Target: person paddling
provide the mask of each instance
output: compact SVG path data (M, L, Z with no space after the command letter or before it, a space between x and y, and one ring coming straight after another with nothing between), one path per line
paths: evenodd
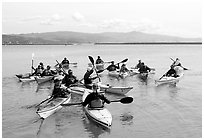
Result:
M61 63L62 65L67 64L69 64L69 60L65 57L62 61Z
M107 99L104 95L99 93L97 90L98 90L98 86L97 84L93 84L92 88L93 90L93 92L88 95L85 100L82 104L84 106L86 106L88 103L90 109L91 108L102 108L104 107L104 103L110 104L111 103L110 100Z
M134 67L137 69L141 68L142 64L141 60L138 60L138 64Z
M101 64L105 62L100 58L100 57L99 55L96 61L96 64Z
M126 64L122 64L120 71L120 73L122 73L129 72L128 67L127 69Z
M86 72L84 76L84 86L89 89L91 89L93 85L92 82L94 79L99 78L97 76L95 77L91 77L91 75L94 71L93 68L89 67L88 67Z
M117 66L114 64L114 60L113 62L112 60L111 65L110 64L107 68L108 71L117 71L115 70L119 69L119 62Z
M54 87L51 97L52 95L52 99L59 98L59 97L62 98L66 98L67 97L67 93L70 94L70 92L61 86L62 81L59 79L55 79L54 81L55 85L54 83Z
M42 76L43 70L43 69L42 65L38 65L38 66L35 70L35 71L32 75Z
M54 76L54 74L55 72L49 68L52 68L48 65L46 69L45 69L41 75L42 76Z
M147 73L151 71L151 69L144 64L144 61L143 63L142 61L141 66L138 71L141 73Z
M177 59L172 63L171 67L175 68L173 67L177 66L181 66L180 59L179 58L175 58Z
M64 78L62 80L62 84L65 84L66 87L68 87L72 84L74 84L79 81L77 80L76 76L73 75L73 72L70 68L68 71L68 75L67 73Z

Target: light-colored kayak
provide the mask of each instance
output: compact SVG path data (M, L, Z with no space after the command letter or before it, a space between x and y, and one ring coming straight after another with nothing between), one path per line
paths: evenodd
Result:
M119 94L123 95L128 93L132 88L133 90L133 87L117 87L106 85L102 85L104 84L99 83L100 90L105 92L106 93L110 93Z
M117 77L124 78L126 77L130 75L129 74L128 72L121 73L118 71L109 71L108 74L110 76L115 77L119 78Z
M31 77L19 78L19 81L24 82L22 83L26 82L30 82L35 81L35 78L39 77L37 76L29 76Z
M41 106L40 107L37 111L36 113L42 118L44 118L44 119L48 117L62 108L61 104L65 104L69 103L69 102L71 99L71 94L69 94L68 93L67 98L56 98L50 101L49 99L47 102L46 102Z
M184 73L181 73L178 78L177 76L176 78L174 77L169 77L165 76L161 79L159 80L155 80L156 85L167 84L177 84L184 75Z
M111 114L106 107L100 108L89 108L88 105L84 107L84 111L87 117L91 120L97 123L98 124L99 124L106 128L110 128L112 124L112 116ZM87 97L88 94L91 94L86 90L85 90L83 95L82 97L82 101L84 102L86 97Z
M104 70L104 63L100 63L102 64L95 64L96 68L97 71L102 70Z
M141 72L138 71L139 69L132 67L131 67L130 71L132 75L139 74ZM155 69L153 67L149 73L150 74L155 74Z
M41 77L35 77L35 79L37 82L39 84L52 80L54 77L55 76L45 76Z

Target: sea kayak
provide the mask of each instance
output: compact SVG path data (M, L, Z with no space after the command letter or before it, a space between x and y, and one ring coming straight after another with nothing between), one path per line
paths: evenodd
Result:
M84 111L86 115L89 119L106 128L110 128L112 124L112 116L111 114L106 107L100 108L89 108L88 105L84 107ZM83 95L82 97L82 101L84 102L86 97L87 97L88 94L91 94L86 90L85 90Z
M182 73L177 77L169 77L165 76L158 80L155 80L156 85L167 84L177 84L184 75L184 73Z
M71 94L69 93L66 98L63 98L59 97L61 98L57 98L50 100L49 100L43 104L43 105L39 107L36 113L42 118L44 118L44 119L48 117L62 108L63 107L59 104L65 104L69 103L69 102L71 99Z
M118 71L110 71L109 70L108 75L112 77L116 77L119 78L117 77L124 78L126 77L130 75L129 74L128 72L121 72L121 73Z
M106 85L99 83L100 90L105 92L106 93L111 93L123 95L128 93L132 88L133 90L133 87L117 87Z
M35 81L35 78L39 76L28 76L30 77L25 77L19 78L19 82L20 81L24 83L26 82L30 82Z
M35 79L37 82L39 84L50 81L50 80L54 79L54 76L43 76L41 77L35 77Z

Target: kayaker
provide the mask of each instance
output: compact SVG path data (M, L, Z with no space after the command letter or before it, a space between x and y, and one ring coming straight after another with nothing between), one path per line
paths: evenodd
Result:
M169 71L164 75L162 76L173 77L178 77L176 73L176 72L172 66Z
M76 76L73 75L73 72L70 68L68 71L68 75L67 73L64 78L62 80L62 84L65 84L66 87L68 87L72 84L74 84L79 81L77 80Z
M37 65L39 66L35 69L35 71L32 75L42 76L43 71L43 67L41 65Z
M84 76L84 84L86 88L91 89L93 85L92 82L94 79L99 78L97 76L95 77L91 77L91 75L93 72L94 71L93 68L89 67L88 67L86 72Z
M147 73L151 71L151 69L144 64L144 61L143 63L142 61L141 66L138 71L141 73Z
M176 62L175 60L170 67L174 67L173 68L176 66L181 66L180 59L178 58L176 58ZM173 60L173 59L172 58L172 60Z
M54 87L51 97L52 95L53 100L55 98L60 98L58 97L65 98L68 96L66 95L70 93L70 92L61 86L62 81L59 79L55 79L54 81L55 85L54 83Z
M41 76L54 76L54 73L56 73L49 68L52 68L48 65L47 67L43 72Z
M122 64L120 71L120 73L123 72L121 73L129 72L128 67L127 69L126 64Z
M96 61L96 64L101 64L105 62L100 58L100 57L99 55Z
M138 64L134 67L137 69L139 69L142 65L142 64L141 60L138 60Z
M69 60L67 60L66 56L62 61L61 63L62 65L65 64L69 64Z
M102 108L104 107L104 103L110 104L110 101L102 94L98 93L97 88L98 90L98 86L99 85L95 84L92 86L93 92L88 95L84 101L82 105L85 106L88 104L89 106L89 108Z
M107 68L108 71L117 71L115 70L119 69L119 62L117 66L114 64L114 60L113 62L112 60L111 65L110 64Z

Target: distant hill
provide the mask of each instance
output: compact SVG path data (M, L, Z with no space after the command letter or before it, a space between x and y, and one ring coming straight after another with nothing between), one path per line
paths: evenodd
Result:
M139 32L134 32L136 31L124 33L120 32L114 32L94 33L83 33L79 32L63 31L59 31L57 32L52 32L38 33L18 34L3 34L2 37L2 44L66 44L87 43L139 43L144 42L142 43L147 43L154 42L152 43L163 42L177 42L175 43L184 42L200 42L203 40L200 38L184 38L172 36L154 34L150 34Z

